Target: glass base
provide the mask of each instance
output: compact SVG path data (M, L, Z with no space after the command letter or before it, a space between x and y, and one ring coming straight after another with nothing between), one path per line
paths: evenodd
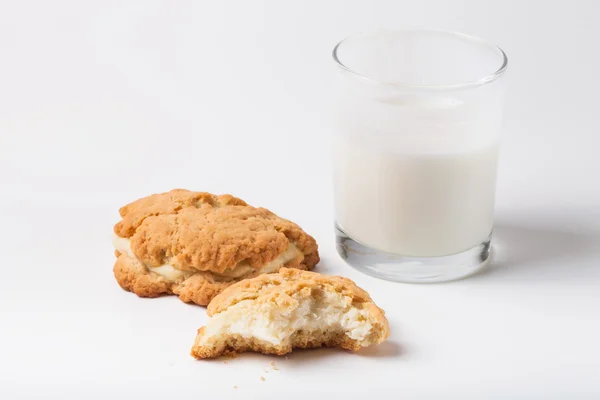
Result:
M491 235L484 241L478 245L466 251L452 255L437 257L415 257L398 255L374 249L357 242L345 233L336 222L335 228L336 234L336 248L341 257L352 267L366 274L379 278L392 281L411 283L430 283L451 281L466 277L475 273L485 266L490 257Z

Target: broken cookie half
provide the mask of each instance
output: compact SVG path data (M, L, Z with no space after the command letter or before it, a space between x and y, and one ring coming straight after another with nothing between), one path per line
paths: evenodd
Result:
M263 208L252 207L236 197L184 190L174 190L169 192L147 196L119 209L122 220L115 225L113 241L117 258L113 271L116 279L121 287L143 297L154 297L164 294L177 294L181 300L207 306L211 299L227 287L241 280L262 274L277 272L282 266L306 270L312 269L319 261L317 242L297 225Z
M210 358L250 351L268 354L282 355L291 352L295 348L338 347L349 350L355 350L383 342L389 335L389 326L383 310L376 306L367 293L347 278L321 275L317 273L283 268L278 273L263 275L240 282L226 289L210 303L207 310L210 318L206 326L199 329L191 354L198 359Z

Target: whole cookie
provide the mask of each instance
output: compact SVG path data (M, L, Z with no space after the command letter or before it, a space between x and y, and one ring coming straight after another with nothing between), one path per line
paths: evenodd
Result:
M119 209L122 220L115 225L113 242L117 259L114 268L114 274L120 286L142 297L154 297L164 294L177 294L182 301L205 305L225 288L241 280L265 273L277 272L282 267L310 270L319 262L318 248L315 240L294 223L278 216L266 209L252 207L236 197L177 189L166 193L156 194L138 200Z

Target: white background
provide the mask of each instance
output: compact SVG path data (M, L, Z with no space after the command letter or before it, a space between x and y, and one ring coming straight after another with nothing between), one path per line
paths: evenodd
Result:
M459 399L600 398L600 121L599 2L590 1L301 1L3 1L0 6L0 239L3 256L0 297L0 398L175 398L182 399L245 398L438 398ZM332 46L346 35L372 29L419 26L457 30L480 36L503 47L509 55L508 92L497 201L496 259L491 269L470 279L448 284L412 285L385 282L359 274L344 264L334 251L328 137L331 130L329 93L333 81ZM296 221L319 241L322 259L318 272L346 275L368 290L388 315L393 333L386 344L355 354L331 350L299 351L285 360L249 354L227 362L199 362L188 355L197 328L206 321L204 308L182 304L177 298L141 299L120 289L112 276L111 232L119 207L141 196L178 187L235 195ZM270 370L269 362L275 360L279 371Z

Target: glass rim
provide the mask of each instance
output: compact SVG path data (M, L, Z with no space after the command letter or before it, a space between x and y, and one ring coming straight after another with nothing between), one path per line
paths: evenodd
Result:
M332 52L332 56L335 62L341 69L366 82L389 87L424 90L444 91L447 90L457 90L485 85L494 81L503 75L508 66L508 58L506 54L500 47L475 36L454 31L440 29L418 28L404 29L382 30L366 32L348 36L343 39L336 44ZM381 32L394 33L435 33L447 35L471 42L475 44L481 45L498 53L501 57L502 61L500 67L494 72L483 77L471 81L440 85L424 85L396 82L390 82L384 81L358 73L343 63L338 56L338 51L341 45L351 39L362 36L366 36Z

